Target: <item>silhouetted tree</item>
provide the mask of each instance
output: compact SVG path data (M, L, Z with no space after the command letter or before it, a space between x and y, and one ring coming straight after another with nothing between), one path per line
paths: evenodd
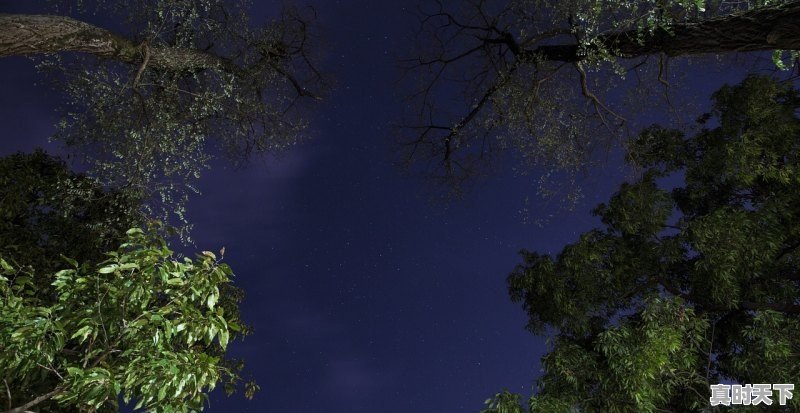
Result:
M774 51L774 61L781 67L792 66L800 54L800 1L701 1L667 0L626 1L584 0L556 1L524 0L477 0L445 5L443 0L423 3L418 50L404 64L420 85L410 97L413 109L406 117L401 146L404 161L417 167L456 190L467 180L482 173L507 149L512 150L524 166L551 166L551 173L566 172L573 175L585 168L598 148L606 148L620 136L627 114L608 99L608 94L620 95L618 80L631 75L656 85L667 84L666 70L670 58L691 55L725 54L755 51ZM463 97L454 98L453 91L461 89Z
M682 132L652 126L632 141L629 158L647 168L639 181L623 185L610 201L594 210L605 226L586 233L554 257L523 250L524 261L507 279L512 300L521 303L529 316L528 328L535 333L554 332L549 353L543 359L544 374L528 406L531 412L601 411L606 412L709 411L710 384L732 381L736 383L797 383L800 379L800 174L800 92L766 77L750 77L739 86L726 86L714 94L715 109L700 121L706 128L689 139ZM526 411L516 394L502 393L490 401L485 413ZM771 406L740 406L742 411L797 411L800 399L793 397L789 407ZM658 179L669 176L684 178L684 186L670 190L659 188Z

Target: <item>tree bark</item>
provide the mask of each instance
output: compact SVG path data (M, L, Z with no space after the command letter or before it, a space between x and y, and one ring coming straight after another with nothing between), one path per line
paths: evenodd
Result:
M241 69L228 59L203 51L138 43L105 29L65 16L43 15L0 14L0 57L62 52L81 52L130 64L141 64L143 60L143 46L148 47L149 57L147 64L151 67L175 71L187 71L217 68L236 73Z
M603 35L599 36L598 41L616 57L627 58L662 53L671 56L774 50L800 50L800 1L793 1L784 4L750 10L740 14L716 18L696 23L678 24L671 27L671 32L661 29L640 38L640 31L628 31ZM535 56L546 60L576 63L585 58L581 53L577 44L567 45L543 45L531 50L520 51L523 55L531 57Z

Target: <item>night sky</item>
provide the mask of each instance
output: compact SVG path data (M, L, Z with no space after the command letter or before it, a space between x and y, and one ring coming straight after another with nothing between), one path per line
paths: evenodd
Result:
M225 260L237 274L236 283L247 291L242 317L255 327L255 334L231 347L233 356L241 356L263 389L253 401L214 393L210 411L318 412L339 413L478 412L486 398L503 389L529 394L539 373L539 360L546 350L545 337L536 337L525 330L526 316L508 297L504 279L517 263L520 248L555 253L599 222L587 212L599 202L604 201L627 176L616 156L582 182L586 196L573 212L560 212L543 227L525 223L521 211L525 197L535 198L535 174L518 178L508 166L456 203L433 203L428 183L393 166L392 144L403 107L396 60L412 48L416 1L318 1L314 2L326 47L323 67L335 77L337 86L312 115L312 139L280 157L256 159L241 169L219 159L200 181L201 194L188 204L198 251L226 248ZM59 97L25 58L0 59L0 131L3 141L0 156L41 146L56 154L64 154L57 144L48 143ZM33 12L37 9L21 1L0 1L0 12ZM701 78L692 91L702 102L719 84ZM276 2L257 2L254 17L275 12ZM532 215L549 208L533 203Z

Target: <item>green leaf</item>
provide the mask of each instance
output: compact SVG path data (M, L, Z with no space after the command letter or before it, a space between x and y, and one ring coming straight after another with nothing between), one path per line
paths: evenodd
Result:
M701 12L705 12L705 0L695 0L695 5L698 11Z
M783 56L784 52L783 50L774 50L773 53L772 58L773 62L778 69L782 70L786 70L787 66L783 60Z
M228 342L229 338L229 334L227 330L225 329L220 329L218 333L218 338L221 348L226 350Z
M98 273L102 274L106 274L113 273L118 267L118 265L114 264L112 264L112 265L100 268L98 271Z
M72 267L77 268L79 267L79 265L77 261L73 259L63 255L60 255L61 258L72 266Z
M209 295L207 299L207 305L209 308L209 309L213 310L218 298L216 294L213 293Z
M117 267L121 270L139 269L139 265L137 263L133 262L130 262L122 264Z
M0 258L0 268L1 266L5 273L6 274L13 274L14 270L14 268L7 263L4 259Z
M130 236L137 235L141 235L144 233L142 229L138 228L132 228L126 231L126 235Z
M70 339L74 339L78 337L81 337L80 341L81 343L85 341L87 339L88 335L92 333L92 327L90 326L84 326L74 333L70 338Z

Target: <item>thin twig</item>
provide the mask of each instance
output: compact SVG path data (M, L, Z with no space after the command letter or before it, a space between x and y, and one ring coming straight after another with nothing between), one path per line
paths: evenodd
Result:
M711 364L711 359L713 348L713 343L715 332L715 328L716 324L715 322L712 326L711 338L710 340L708 354L708 359L706 377L706 382L710 385L709 379Z
M593 102L597 114L599 115L602 122L610 132L613 132L599 109L602 109L618 119L624 124L626 119L609 108L600 101L598 97L589 90L586 73L580 62L576 62L574 65L580 76L581 89L584 96Z
M8 399L7 400L7 409L9 409L9 411L12 407L11 402L12 404L12 398L9 386L6 379L3 379L4 382L7 394Z
M137 88L142 75L148 64L150 59L150 50L147 42L145 40L140 46L142 50L143 54L143 61L136 74L134 78L133 85L132 84L133 90Z
M659 68L658 81L666 87L670 86L668 82L664 77L666 75L667 67L667 63L666 61L667 57L665 53L661 53L659 61Z
M32 400L22 405L15 408L12 408L7 411L2 413L24 413L28 411L28 409L41 403L64 391L63 387L56 387L55 389Z

